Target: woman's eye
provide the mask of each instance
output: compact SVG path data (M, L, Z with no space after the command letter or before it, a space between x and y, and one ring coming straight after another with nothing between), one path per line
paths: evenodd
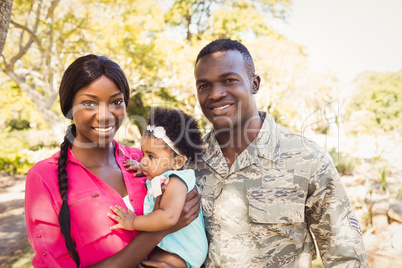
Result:
M121 99L120 99L113 101L113 103L111 104L118 106L116 105L121 105L123 102L123 100Z
M97 105L93 102L87 101L85 102L83 102L82 105L87 108L93 108Z
M147 157L151 160L155 158L153 155L150 155Z

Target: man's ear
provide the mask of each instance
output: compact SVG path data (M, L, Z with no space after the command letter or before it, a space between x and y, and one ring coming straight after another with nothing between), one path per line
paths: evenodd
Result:
M257 94L259 90L261 79L259 76L260 75L255 74L251 79L251 83L252 89L251 87L252 94Z
M182 168L187 160L187 157L184 155L179 155L174 158L174 163L173 168L174 170L178 170Z

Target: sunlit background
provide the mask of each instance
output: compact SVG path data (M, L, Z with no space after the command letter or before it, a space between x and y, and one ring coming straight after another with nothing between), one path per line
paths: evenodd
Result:
M402 69L402 34L402 18L401 14L402 2L397 0L386 0L382 1L368 0L340 0L336 1L328 0L295 0L291 6L290 16L285 22L277 20L273 26L280 33L299 44L306 46L306 50L312 70L333 70L343 82L348 82L356 77L360 73L367 70L381 72L396 72Z
M232 38L240 41L248 47L254 59L256 71L262 78L261 90L256 96L260 110L268 111L278 123L320 143L331 155L340 173L361 224L371 267L402 267L402 140L402 0L258 0L214 0L201 1L191 0L172 1L150 0L41 0L28 1L14 0L10 26L0 62L0 139L2 143L0 150L0 267L30 267L32 251L27 243L23 211L23 198L25 174L32 165L56 152L69 121L62 118L58 101L58 88L63 71L77 57L90 53L104 55L119 63L127 75L132 92L127 118L116 138L123 144L137 146L142 127L137 119L156 106L178 107L196 116L205 130L209 127L201 113L196 101L193 68L198 51L209 42L218 38ZM320 267L320 260L316 260L313 265Z

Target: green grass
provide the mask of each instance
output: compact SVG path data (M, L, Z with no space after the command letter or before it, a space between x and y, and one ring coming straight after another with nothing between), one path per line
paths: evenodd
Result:
M34 256L34 253L32 247L29 245L26 246L26 247L13 258L12 258L8 264L7 268L32 268L32 260Z
M337 151L335 147L333 147L329 152L330 155L339 173L339 174L344 175L352 174L355 168L361 164L361 160L357 158L353 157Z

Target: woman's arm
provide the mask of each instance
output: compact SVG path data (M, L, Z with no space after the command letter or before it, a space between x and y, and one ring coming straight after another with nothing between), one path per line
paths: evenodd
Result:
M25 193L25 212L26 226L29 240L35 254L32 263L34 267L74 267L75 263L70 257L65 245L65 242L60 232L60 227L58 221L58 208L55 204L52 193L59 190L56 184L52 185L45 182L41 174L33 167L27 174ZM48 170L48 176L52 175L52 170Z
M155 232L142 232L121 251L91 267L121 268L130 267L137 267L141 262L163 238L164 236L177 231L191 223L195 219L198 217L200 210L200 206L201 198L195 186L193 190L188 193L186 197L186 201L183 207L179 220L176 225L166 230ZM160 204L160 199L158 197L155 203L155 209L158 209Z

